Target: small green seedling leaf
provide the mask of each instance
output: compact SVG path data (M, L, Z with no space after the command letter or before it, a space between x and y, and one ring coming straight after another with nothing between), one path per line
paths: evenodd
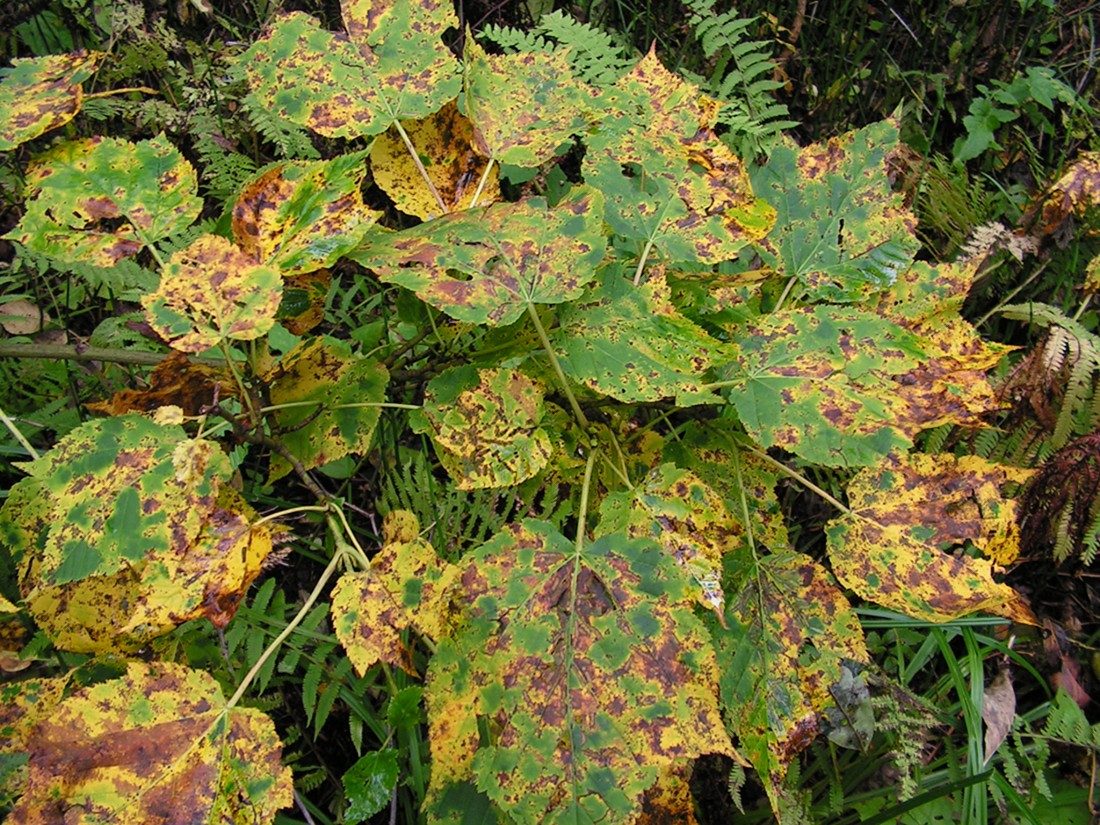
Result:
M391 747L363 755L343 776L343 784L348 803L343 820L350 825L365 821L388 805L399 775L397 758L398 752Z
M186 248L175 253L166 264L157 291L141 299L148 323L172 348L182 352L198 353L217 345L228 339L253 340L267 333L273 325L283 289L278 268L257 262L254 258L220 236L202 235Z
M348 344L331 338L320 337L303 341L284 357L274 374L270 393L272 404L277 407L274 418L280 431L280 439L306 469L312 469L352 454L362 454L368 450L380 415L388 374L384 367L375 361L353 355ZM270 481L290 473L291 465L284 457L276 455L271 458Z
M913 233L917 218L904 206L901 195L893 192L887 174L887 162L898 147L897 126L888 120L800 149L788 142L777 146L766 164L752 171L752 184L758 195L770 202L784 219L759 247L764 260L782 277L797 278L809 299L842 302L859 301L871 292L889 288L910 263L919 245Z
M510 526L466 558L461 583L466 623L455 637L442 640L431 662L428 699L433 761L431 793L474 777L478 787L517 822L628 822L638 817L644 793L659 781L663 768L683 766L702 753L735 754L719 716L715 692L718 675L708 638L692 609L696 598L682 569L655 542L612 534L580 549L545 522L528 521ZM479 724L494 733L490 738L479 737Z
M281 164L269 169L244 186L232 212L232 233L239 248L260 263L278 268L283 276L299 275L333 265L343 255L359 244L364 234L382 214L364 206L360 189L366 173L366 152L341 155L330 161L300 161Z
M700 93L697 88L665 69L652 51L602 99L606 108L600 128L588 137L583 167L586 181L603 192L607 199L607 219L613 230L627 238L649 242L671 260L696 260L709 264L734 259L745 246L762 238L772 229L776 212L765 200L754 197L745 166L712 131L722 104Z
M1012 502L1004 499L999 489L1008 482L1022 483L1032 471L994 464L975 456L913 454L905 457L891 456L855 475L847 490L851 512L829 522L825 531L832 566L841 582L862 597L915 618L936 622L950 621L980 610L1034 625L1035 620L1022 597L1011 588L994 581L992 561L946 552L942 549L968 541L1003 563L1010 563L1018 553L1019 535Z
M341 9L347 34L324 31L316 19L299 11L280 16L257 42L241 56L240 63L257 100L277 116L309 128L327 137L353 138L381 134L398 120L423 118L434 113L457 95L461 87L461 66L440 38L446 30L459 24L450 0L342 0Z
M530 378L513 370L483 369L460 367L445 372L430 382L426 391L421 419L417 431L430 431L441 461L462 490L513 486L535 475L547 465L553 451L549 436L541 425L544 416L542 388Z
M447 212L456 212L469 208L489 160L474 150L475 136L471 123L459 112L455 102L449 102L440 111L421 120L404 122L403 126L437 192L443 200ZM439 216L439 206L395 128L391 128L375 140L371 153L371 165L374 181L393 201L401 212L428 220ZM487 205L501 200L498 169L493 167L478 199L478 204Z
M64 811L79 811L82 822L129 822L138 825L176 821L182 811L190 822L271 822L278 810L292 804L292 771L280 764L281 745L271 719L252 708L228 708L220 687L211 675L176 664L130 662L124 676L74 691L34 730L26 742L30 755L26 790L11 812L11 821L31 825L54 825L65 820Z
M504 55L489 55L473 38L468 38L465 53L465 88L460 100L464 113L474 124L479 152L499 162L522 167L536 167L551 159L561 145L587 129L595 109L595 92L573 76L566 50L549 53L527 53Z
M79 111L83 101L83 88L81 84L93 74L104 54L97 52L79 51L67 54L12 59L10 68L0 68L0 151L10 150L46 132L67 124Z
M398 233L371 233L363 250L350 257L375 271L382 280L410 288L423 300L461 322L504 326L515 322L532 304L561 303L576 298L604 257L607 242L602 223L603 199L597 191L584 187L553 209L547 207L544 199L534 198L517 203L504 203L445 216Z
M4 237L18 242L35 252L66 263L84 263L110 268L158 241L184 231L199 215L202 204L197 195L197 176L192 166L162 135L139 143L102 137L63 143L42 155L27 169L26 180L28 197L27 210L19 225Z
M561 326L552 339L566 375L600 393L626 402L647 401L675 398L678 404L720 403L718 396L705 389L704 375L725 346L682 315L671 302L669 288L661 272L654 272L646 282L637 288L609 267L584 299L569 305L561 310Z

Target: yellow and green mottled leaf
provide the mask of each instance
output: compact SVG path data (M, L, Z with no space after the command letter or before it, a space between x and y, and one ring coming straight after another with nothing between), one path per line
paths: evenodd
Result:
M443 637L449 624L450 612L450 592L460 570L439 558L430 544L416 536L407 542L388 542L372 560L369 570L357 573L345 573L338 581L332 593L332 613L333 629L358 673L362 675L377 662L381 661L416 675L410 653L401 637L401 630L412 628L436 642Z
M636 288L611 268L602 272L598 283L584 299L563 308L560 315L561 325L552 340L567 376L605 395L624 401L654 401L674 397L680 405L720 402L719 398L705 388L704 376L717 356L725 350L724 345L681 314L671 302L669 289L661 272L654 272L646 282Z
M13 58L11 68L0 68L0 151L10 150L46 132L69 123L80 109L83 101L83 84L93 73L104 54L97 52L76 51L72 53L31 58Z
M183 232L199 215L202 204L197 195L197 176L191 164L162 136L138 142L101 137L62 143L38 158L26 171L27 211L18 225L4 237L18 242L35 252L68 263L84 263L110 268L162 239Z
M416 431L430 432L442 462L457 483L459 490L513 486L537 474L546 466L553 451L549 437L543 426L543 391L540 385L521 373L511 370L460 367L445 372L430 382L426 391L420 421L413 424Z
M565 302L576 298L604 257L607 240L603 230L603 198L597 191L584 187L556 207L548 208L544 199L534 198L517 203L504 203L447 215L403 232L369 234L365 248L350 257L377 272L381 280L410 288L423 300L460 321L497 326L512 324L532 304Z
M326 337L304 340L283 358L271 387L271 401L277 408L274 416L281 440L306 469L312 469L353 453L359 454L367 452L378 422L388 376L386 369L375 361L353 355L347 343ZM276 455L271 458L270 479L274 480L287 474L292 468L284 457Z
M744 247L763 238L772 229L776 212L765 200L754 197L746 167L718 138L713 130L721 105L664 68L652 51L631 72L619 80L603 101L605 110L600 128L588 136L583 168L587 183L603 191L607 199L607 220L613 230L625 237L653 243L669 259L716 263L735 258Z
M917 369L924 359L921 340L898 325L861 309L821 305L777 312L740 327L735 339L740 355L723 373L729 397L748 432L764 447L780 446L811 462L833 466L867 466L895 449L906 449L918 427L906 427L908 414L898 394L898 377Z
M221 822L273 822L276 811L293 803L291 771L280 764L281 746L272 721L254 708L228 708L219 684L208 674L171 663L150 664L130 662L124 676L74 691L28 737L29 764L26 791L11 812L11 821L29 825L50 825L64 821L77 811L81 822L177 822L184 814L188 821Z
M692 473L669 464L663 464L651 472L634 490L610 493L600 505L600 521L595 536L619 532L634 538L643 537L656 541L685 571L697 588L696 600L712 611L723 621L725 598L721 585L722 555L740 543L741 526L730 517L722 498Z
M366 151L339 156L331 161L297 161L274 166L244 186L232 212L232 235L240 249L259 263L275 267L285 276L298 275L331 266L345 253L359 244L364 234L382 214L364 206L360 188L366 173Z
M548 53L529 52L503 55L489 55L473 38L467 38L465 52L465 88L460 99L464 114L473 122L479 150L483 155L499 162L524 167L535 167L551 159L559 147L573 136L586 131L595 110L595 91L574 77L565 50Z
M174 349L189 353L201 352L228 339L253 340L267 333L273 326L282 291L280 273L276 267L260 263L226 239L216 235L202 235L188 246L172 255L164 268L157 291L141 299L148 324Z
M461 67L441 38L445 31L459 24L452 4L444 0L341 0L341 10L347 34L324 31L316 19L299 11L281 15L239 60L256 99L272 113L331 138L351 138L381 134L398 120L423 118L434 113L457 95L461 87Z
M44 584L60 585L93 576L105 576L142 563L150 557L184 552L193 542L216 501L218 490L232 475L230 463L217 444L201 439L189 439L181 427L160 425L143 416L129 415L89 422L68 433L47 455L21 465L35 481L34 487L50 502L45 539L33 538L20 555L33 554L39 564L39 576ZM3 509L7 520L24 517L19 507L8 502Z
M610 534L580 549L544 522L527 521L511 526L467 557L461 580L461 597L467 606L466 625L453 639L443 639L431 663L428 701L433 755L432 793L473 776L479 789L516 821L550 823L583 822L627 823L638 817L645 792L659 782L664 769L684 765L703 753L735 754L719 716L716 693L718 673L708 637L693 612L694 594L684 571L653 541ZM479 725L493 733L479 743Z
M64 678L32 678L0 685L0 757L11 759L27 752L27 743L37 725L50 718L61 699L68 680ZM27 768L25 764L11 770L9 762L9 770L0 771L0 799L14 799L22 793L27 779Z
M1019 534L1012 502L1003 498L1001 489L1007 482L1021 483L1031 471L994 464L975 456L928 455L916 454L903 457L891 456L855 475L847 490L851 512L831 521L826 528L830 558L838 579L863 598L926 621L949 621L981 610L1025 622L1035 621L1023 598L1011 588L994 580L991 561L951 552L949 547L969 542L1004 564L1013 561L1019 550Z
M754 765L777 812L790 804L783 783L790 762L818 736L818 714L833 702L829 689L840 680L843 660L869 661L857 615L828 572L807 556L788 551L761 558L748 552L727 556L727 591L733 595L726 611L728 630L710 626L722 674L721 693L729 728L737 737L744 755Z
M440 111L421 120L404 122L403 127L417 151L419 158L448 212L457 212L469 207L489 160L474 150L475 135L470 122L460 113L454 102L449 102ZM393 201L402 212L427 220L439 217L439 205L413 161L395 128L391 128L375 140L371 153L371 165L374 181ZM487 205L501 200L498 169L494 167L478 199L478 204Z
M886 164L899 144L896 124L885 121L800 149L789 142L776 146L766 164L751 171L755 192L773 205L781 217L775 229L760 246L762 258L782 277L797 278L809 300L858 301L870 293L890 287L911 262L919 244L913 234L917 218L904 206L901 195L892 191Z

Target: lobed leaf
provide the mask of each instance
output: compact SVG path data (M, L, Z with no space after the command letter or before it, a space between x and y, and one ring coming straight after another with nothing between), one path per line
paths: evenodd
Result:
M87 52L82 50L66 54L27 58L13 58L9 68L0 68L0 151L8 151L46 132L67 124L79 112L83 101L83 88L81 84L92 76L104 54L98 52Z
M421 120L402 123L406 133L417 150L418 156L448 212L458 212L469 208L489 160L475 151L475 135L472 125L460 112L454 102L448 102L437 112ZM407 214L428 220L439 217L439 206L395 128L391 128L375 140L371 153L372 174L375 182L393 201L396 207ZM477 202L486 205L500 200L499 172L494 166Z
M627 402L656 401L671 397L684 406L717 402L719 398L708 390L704 378L714 359L727 349L722 344L679 313L670 300L670 292L662 273L656 272L637 288L609 267L584 298L563 308L560 313L560 326L552 340L565 374L602 394Z
M664 768L684 765L703 753L735 754L720 720L714 691L718 676L707 636L691 609L694 598L678 565L651 541L610 534L580 549L545 522L528 521L510 526L468 557L460 580L468 611L464 628L452 639L444 639L431 663L428 696L433 758L432 793L473 776L479 789L516 821L629 823L639 814L643 794L660 780ZM479 725L493 733L479 744Z
M237 246L258 263L277 268L285 276L300 275L334 265L337 260L360 243L364 234L382 214L364 206L360 189L366 174L366 152L358 152L340 156L329 161L297 161L280 164L268 169L244 186L232 211L232 234Z
M27 211L18 225L4 236L50 258L72 264L86 263L109 269L160 240L182 232L199 216L202 204L197 195L197 176L191 164L162 136L138 142L101 137L62 143L39 157L26 171Z
M274 419L281 441L306 470L313 469L348 455L367 453L380 416L380 410L389 376L385 368L373 360L354 356L346 343L326 336L302 341L282 359L276 373L271 378L270 398L275 408ZM291 471L291 464L282 455L272 455L269 480L281 478Z
M901 195L892 191L886 166L898 144L897 126L891 121L885 121L800 149L787 142L776 146L766 164L751 171L753 189L774 207L778 215L777 227L759 247L762 257L781 277L796 278L810 301L857 302L870 293L890 287L911 262L918 245L914 233L916 218L903 204Z
M281 746L272 721L256 709L228 707L220 687L211 675L175 664L130 662L124 676L80 689L63 699L48 719L37 725L27 742L30 755L27 788L7 820L22 825L52 825L69 820L76 810L82 821L150 823L203 820L224 822L273 821L276 811L293 803L291 771L280 764Z
M541 197L515 203L502 203L445 216L399 233L371 234L362 250L349 256L377 273L381 280L410 288L423 300L459 321L496 326L510 325L534 304L567 302L578 296L605 255L606 243L602 221L602 195L585 187L551 210Z
M229 339L253 340L266 334L272 328L281 297L282 284L278 269L270 265L257 263L253 257L220 236L202 235L184 249L174 253L165 266L157 290L143 297L142 302L148 323L172 348L182 352L199 353Z
M468 38L465 50L465 85L459 104L474 126L478 149L481 154L498 162L524 167L536 167L551 159L563 143L586 131L595 109L595 91L573 76L566 50L549 53L526 53L490 56L474 39Z
M380 134L400 119L423 119L457 96L461 86L460 66L441 39L443 32L459 24L451 3L443 0L342 0L341 9L347 34L324 31L316 19L298 11L281 15L239 60L257 101L277 116L331 138L353 138Z
M583 168L586 181L607 195L606 217L613 230L624 237L649 242L672 260L698 260L706 264L734 259L745 246L764 237L772 228L776 212L762 199L754 197L745 166L712 131L721 105L664 68L652 51L603 98L606 109L601 126L588 136Z
M999 489L1008 482L1022 483L1032 471L993 464L976 456L918 455L890 456L855 475L847 490L851 512L829 522L826 532L830 558L838 579L862 597L922 620L945 622L982 610L1023 622L1036 623L1023 598L1009 587L994 581L991 561L946 552L941 548L969 541L1002 563L1010 563L1019 551L1019 531L1015 521L1013 502L1006 500Z
M415 431L430 432L441 462L462 490L513 486L536 475L546 466L553 452L547 431L541 426L544 416L542 388L530 378L514 370L482 369L461 367L446 371L428 383L421 415L412 423Z

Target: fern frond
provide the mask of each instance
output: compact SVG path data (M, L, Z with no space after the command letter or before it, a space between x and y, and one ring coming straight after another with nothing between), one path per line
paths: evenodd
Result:
M250 94L243 98L243 108L250 122L263 139L274 146L282 158L315 160L320 158L320 154L314 146L309 135L304 129L277 116Z

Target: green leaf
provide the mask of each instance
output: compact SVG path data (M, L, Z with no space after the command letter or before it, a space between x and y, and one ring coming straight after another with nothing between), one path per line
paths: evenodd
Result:
M704 376L726 347L679 313L670 301L670 291L661 272L653 272L645 283L636 287L609 267L586 298L563 308L560 313L561 325L552 340L566 375L603 394L626 402L651 401L674 397L683 406L719 402L719 398L706 389Z
M389 802L399 775L396 749L386 748L381 750L365 754L343 775L343 783L348 805L344 813L344 821L350 823L362 822L386 807Z
M458 94L461 86L460 65L440 38L447 29L459 25L451 3L443 0L342 0L341 7L347 34L325 32L316 19L298 11L280 16L267 32L241 56L240 63L257 100L278 117L309 128L329 138L349 138L378 135L400 119L419 119L434 113Z
M430 431L443 464L462 490L513 486L535 475L545 467L553 451L548 433L541 425L544 414L542 388L527 376L513 370L481 369L461 367L444 372L428 384L419 425L414 419L414 431Z
M923 356L919 339L893 322L860 309L821 305L777 312L739 328L734 342L740 347L739 357L724 370L723 379L733 385L726 391L747 431L764 447L780 446L811 462L831 466L864 466L895 449L906 449L911 443L903 408L900 412L896 377L917 368Z
M588 137L583 169L587 182L607 195L607 221L618 235L651 243L669 259L716 263L735 258L743 247L766 236L775 221L775 211L764 200L754 197L745 166L712 131L721 105L665 69L652 51L603 98L607 109L602 124Z
M302 274L334 265L339 258L356 246L381 214L364 206L360 190L367 170L365 151L340 156L330 161L300 161L276 165L245 185L232 211L232 233L238 246L258 262L278 268L283 276Z
M3 237L19 242L35 252L66 263L85 263L108 268L162 239L180 233L198 218L202 205L197 195L197 176L191 164L162 136L139 142L100 137L63 143L41 156L26 170L28 209L17 227Z
M857 302L869 293L889 287L910 263L919 244L913 234L917 220L891 188L886 165L898 145L897 127L888 120L800 149L787 142L776 147L765 165L751 171L754 190L776 208L779 218L776 228L760 246L761 257L783 278L797 278L809 301Z
M81 108L83 97L82 83L93 75L103 53L79 51L61 55L49 55L33 58L13 58L11 68L0 68L0 151L10 150L48 131L68 123Z
M500 56L488 55L475 40L468 38L465 53L465 91L460 99L464 113L473 123L481 153L500 162L523 167L535 167L551 159L560 145L586 130L595 108L595 92L573 77L566 51L551 53L526 53Z
M278 269L260 263L224 238L214 235L202 235L186 248L175 253L165 265L157 291L141 299L149 325L176 350L189 353L201 352L228 339L253 340L267 333L274 324L282 293L282 282Z
M734 753L719 718L715 692L718 676L708 638L692 610L694 595L680 567L653 541L610 535L580 549L545 522L527 521L507 528L465 559L462 601L468 606L465 627L452 639L443 640L431 662L428 696L433 758L432 794L474 775L479 788L516 821L552 823L577 822L627 823L640 814L642 794L659 780L662 768L681 766L703 753ZM479 724L491 733L480 741Z
M776 812L797 805L783 783L788 765L818 734L818 713L833 702L828 688L840 680L843 661L869 661L858 617L827 571L807 556L787 551L762 558L748 551L728 556L726 587L732 598L726 613L729 630L711 626L721 674L721 695L728 725L761 778Z
M606 241L602 225L603 198L597 191L585 187L551 210L541 198L454 213L398 233L371 233L363 250L349 257L376 271L380 279L412 289L423 300L459 321L501 326L513 323L533 304L566 302L578 296L605 255Z
M186 812L187 819L209 822L273 822L276 811L292 804L293 786L290 769L280 764L281 746L271 719L253 708L229 708L217 682L209 674L176 664L129 662L124 676L74 691L32 732L27 744L31 755L26 790L11 812L12 820L34 825L59 822L58 810L78 810L84 822L164 822L171 813Z
M272 378L271 401L276 408L274 418L282 442L307 470L315 468L350 454L362 454L368 451L379 418L388 376L386 369L374 360L354 356L346 343L325 336L303 341L284 357ZM281 478L293 468L283 456L275 455L271 460L269 481Z

